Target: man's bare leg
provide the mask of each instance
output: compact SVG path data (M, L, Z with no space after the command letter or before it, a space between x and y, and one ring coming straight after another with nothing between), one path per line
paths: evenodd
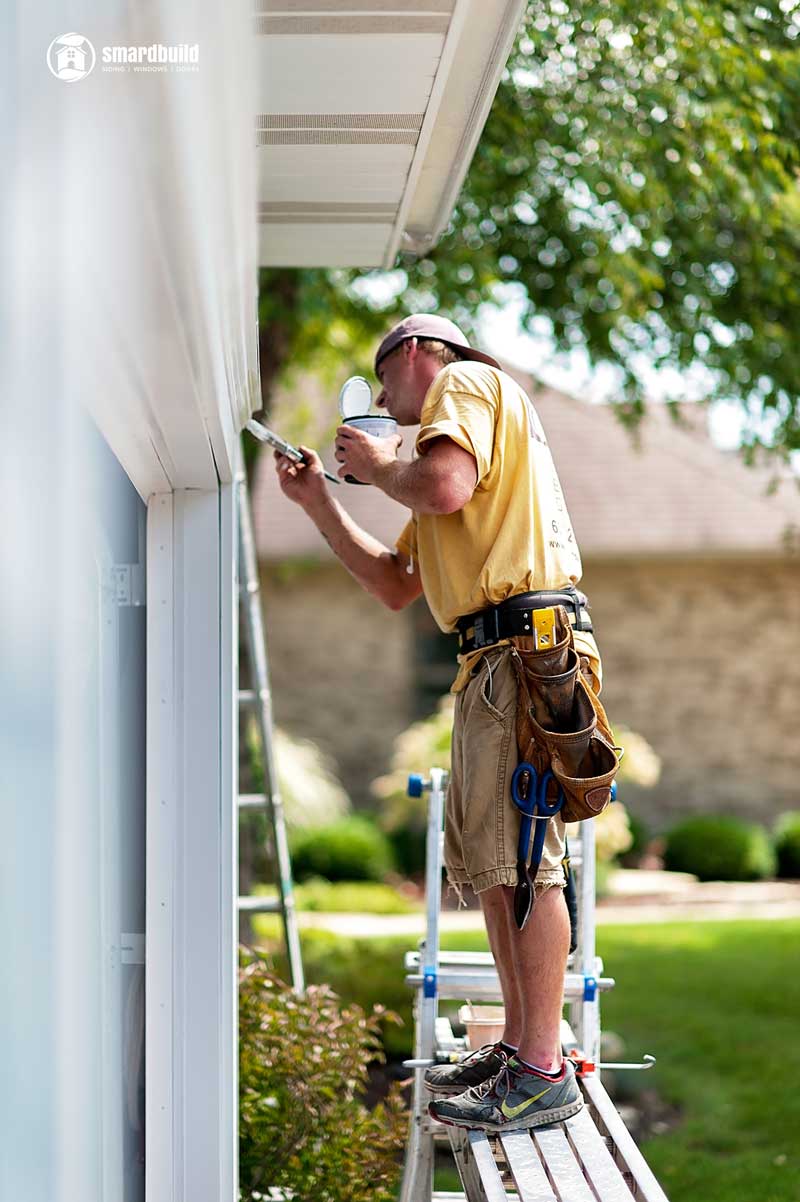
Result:
M533 911L523 931L517 929L513 913L513 886L498 886L479 895L506 1007L505 1041L518 1046L520 1058L547 1071L556 1070L561 1062L560 1031L563 1003L563 986L570 939L569 919L561 888L549 888L537 898Z
M484 915L489 941L500 981L505 1011L505 1023L503 1041L514 1048L519 1046L523 1025L523 1001L519 980L514 967L514 956L512 942L512 933L509 929L505 893L508 887L496 886L478 894Z

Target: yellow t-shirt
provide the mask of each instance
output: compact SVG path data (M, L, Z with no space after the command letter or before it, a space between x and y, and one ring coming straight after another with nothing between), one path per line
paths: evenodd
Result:
M582 573L581 560L558 477L540 420L524 390L507 374L477 361L459 361L439 371L424 399L415 449L423 455L429 441L445 435L475 456L478 482L470 501L458 512L444 515L414 514L397 541L397 548L418 562L424 594L435 620L443 631L454 631L458 617L473 613L519 593L578 584ZM477 653L460 658L461 668L453 690L462 687ZM580 635L586 653L594 661L598 651L591 635Z

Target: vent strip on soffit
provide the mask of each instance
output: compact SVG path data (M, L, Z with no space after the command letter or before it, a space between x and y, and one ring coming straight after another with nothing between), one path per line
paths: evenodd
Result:
M304 0L255 0L253 11L257 14L272 15L307 15L311 13L325 13L340 14L344 7L349 14L359 13L371 15L384 14L448 14L453 11L455 0L345 0Z
M256 129L373 129L420 130L425 114L401 113L332 113L298 114L269 113L256 115Z
M322 213L385 216L395 213L397 209L396 203L344 202L276 201L258 202L258 215L305 213L310 215Z
M257 135L257 146L280 145L317 145L334 144L345 145L366 144L415 146L418 138L416 131L382 130L258 130Z
M275 225L289 224L294 225L364 225L373 224L391 227L396 214L396 208L388 215L374 215L352 214L348 215L319 213L315 214L258 214L258 224Z
M395 203L276 201L258 203L258 222L264 224L393 224L398 209Z
M373 15L300 15L296 16L272 15L255 15L255 33L272 36L283 35L370 35L446 34L450 23L450 15L416 14L412 12Z

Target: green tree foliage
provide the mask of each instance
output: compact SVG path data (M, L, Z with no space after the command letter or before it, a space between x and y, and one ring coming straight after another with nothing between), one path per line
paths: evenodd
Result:
M609 362L620 370L620 416L635 418L643 407L642 371L652 366L703 367L706 396L737 400L748 417L747 446L766 444L781 454L800 447L800 348L793 333L800 296L800 190L800 1L672 0L650 7L625 0L531 0L451 224L438 246L418 262L401 256L394 293L378 311L352 272L264 273L261 320L271 305L286 336L280 341L265 327L262 355L297 362L330 350L355 362L396 312L437 309L472 329L484 301L519 299L528 329L547 324L557 349L583 348L594 363ZM294 305L287 310L275 281L292 276Z

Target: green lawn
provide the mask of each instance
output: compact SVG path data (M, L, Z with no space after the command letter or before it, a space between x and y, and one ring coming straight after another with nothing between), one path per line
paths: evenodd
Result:
M672 1202L800 1202L800 920L603 926L597 935L607 974L616 978L617 988L602 999L603 1025L624 1037L627 1057L635 1059L650 1051L659 1061L645 1079L665 1100L681 1107L682 1119L673 1130L647 1142L643 1150ZM410 1044L410 999L403 983L402 955L414 943L410 938L340 939L325 931L303 932L304 954L309 980L328 980L341 995L367 1005L379 1001L403 1013L405 1026L387 1028L387 1046L398 1055ZM486 948L485 936L478 933L446 936L445 948Z
M603 1024L625 1036L628 1054L654 1053L659 1065L648 1074L663 1097L681 1107L684 1119L676 1129L645 1144L643 1150L672 1202L797 1202L800 1197L800 951L800 920L678 924L602 928L598 940L608 973L616 978L617 988L603 999Z

